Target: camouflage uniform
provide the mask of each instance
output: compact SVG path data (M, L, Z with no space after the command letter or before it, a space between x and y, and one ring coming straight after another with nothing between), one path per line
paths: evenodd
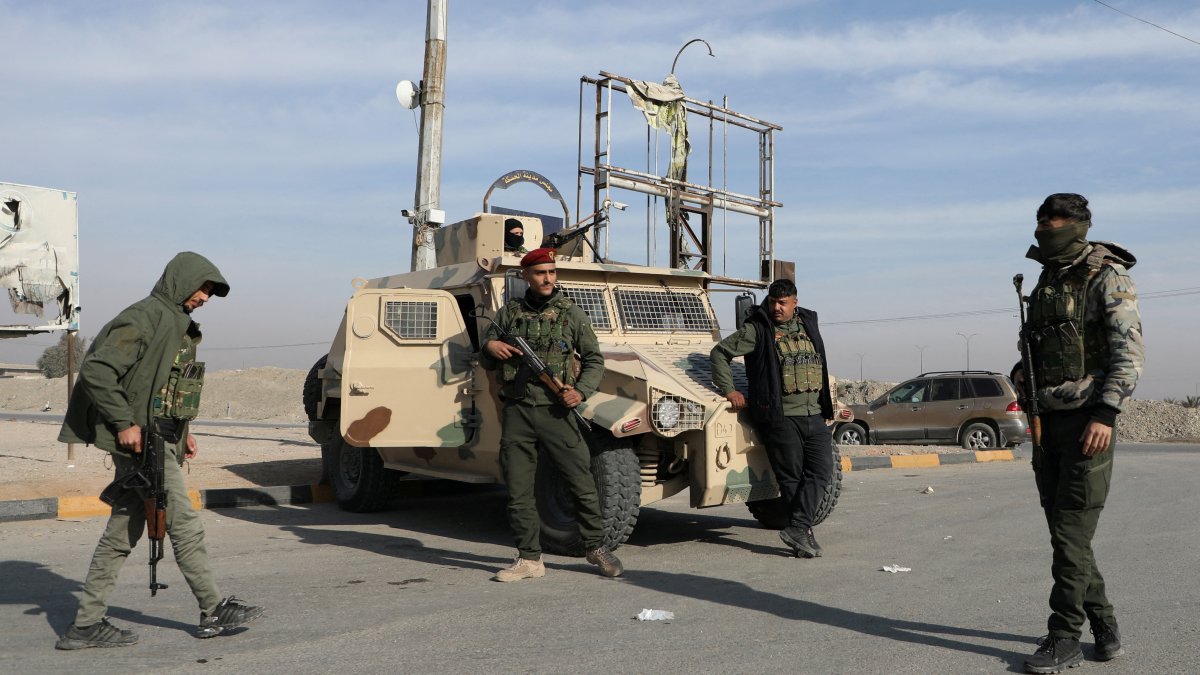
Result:
M535 377L524 378L521 356L497 363L484 349L480 362L487 369L499 369L502 386L500 394L506 404L502 414L503 424L500 459L505 482L509 493L508 514L520 558L537 561L541 556L540 531L534 488L539 449L555 465L574 498L581 537L585 550L591 551L602 546L603 522L598 495L591 469L590 451L572 414L558 402L557 395ZM543 301L528 294L523 299L511 301L498 312L496 321L485 334L484 344L500 337L500 333L522 335L565 383L572 384L586 400L597 390L604 371L604 360L588 315L557 289L551 297ZM523 325L552 325L555 340L540 340L532 337ZM574 371L575 353L579 363L578 376Z
M1132 394L1143 367L1144 352L1135 286L1127 271L1137 260L1121 247L1107 242L1091 242L1071 264L1061 267L1045 264L1036 246L1027 256L1046 265L1030 298L1029 334L1043 430L1041 450L1032 459L1041 504L1047 519L1053 548L1051 610L1047 629L1053 638L1079 639L1085 617L1093 626L1113 620L1114 610L1105 593L1104 583L1090 545L1110 487L1116 435L1116 417ZM1114 427L1109 448L1090 457L1083 455L1081 437L1092 420Z

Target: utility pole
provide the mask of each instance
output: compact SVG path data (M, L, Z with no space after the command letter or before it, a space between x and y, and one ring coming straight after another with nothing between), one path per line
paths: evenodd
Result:
M924 373L923 359L923 355L924 349L926 349L928 345L913 345L918 349L920 353L920 364L919 373Z
M429 0L428 5L426 42L423 77L420 87L421 121L414 213L405 212L414 228L414 240L412 258L412 271L436 268L436 254L432 230L445 222L444 214L440 208L440 186L443 114L445 106L445 86L447 19L447 0Z
M866 355L862 353L858 353L857 355L859 359L860 367L860 382L864 381L863 374L863 360Z
M973 333L968 336L958 331L957 335L964 338L966 345L966 370L970 370L970 339L978 335L978 333Z

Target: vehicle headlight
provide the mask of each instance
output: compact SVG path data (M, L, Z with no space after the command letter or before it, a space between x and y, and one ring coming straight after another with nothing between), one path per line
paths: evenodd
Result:
M703 428L705 407L696 401L657 390L652 390L651 423L657 432L670 436L688 430Z
M664 397L655 404L653 413L655 422L657 426L663 429L672 429L677 426L679 421L680 407L679 402L673 398Z

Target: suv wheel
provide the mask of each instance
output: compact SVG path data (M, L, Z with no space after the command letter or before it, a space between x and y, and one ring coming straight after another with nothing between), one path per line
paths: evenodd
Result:
M844 445L853 446L870 444L865 430L862 426L855 423L847 423L840 426L834 434L834 442L838 445Z
M996 432L988 425L984 423L974 423L969 425L963 430L961 438L961 445L964 449L971 450L976 450L994 448L998 446L998 440Z

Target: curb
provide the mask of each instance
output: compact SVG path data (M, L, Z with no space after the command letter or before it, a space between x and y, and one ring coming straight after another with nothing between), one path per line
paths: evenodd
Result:
M972 453L947 453L943 454L933 453L913 455L903 455L848 457L841 457L842 472L848 472L872 469L901 468L909 469L916 468L932 468L945 465L996 462L997 461L1012 461L1014 457L1012 451L1007 449L976 451Z
M263 505L287 505L331 502L334 498L332 488L327 485L312 484L307 485L236 488L218 488L199 490L188 490L188 495L194 509L234 508ZM87 496L69 496L20 500L0 501L0 522L48 519L72 519L108 516L112 509L97 497Z
M193 506L196 510L207 509L328 503L334 501L333 489L330 485L306 484L307 485L228 488L217 488L187 491ZM0 501L0 522L52 519L75 519L108 516L111 508L96 497L88 496L70 496ZM852 457L841 457L841 467L843 472L893 468L931 468L943 465L1013 461L1012 450L990 450L961 453ZM446 481L422 479L400 480L397 497L412 497L424 495L427 485Z

